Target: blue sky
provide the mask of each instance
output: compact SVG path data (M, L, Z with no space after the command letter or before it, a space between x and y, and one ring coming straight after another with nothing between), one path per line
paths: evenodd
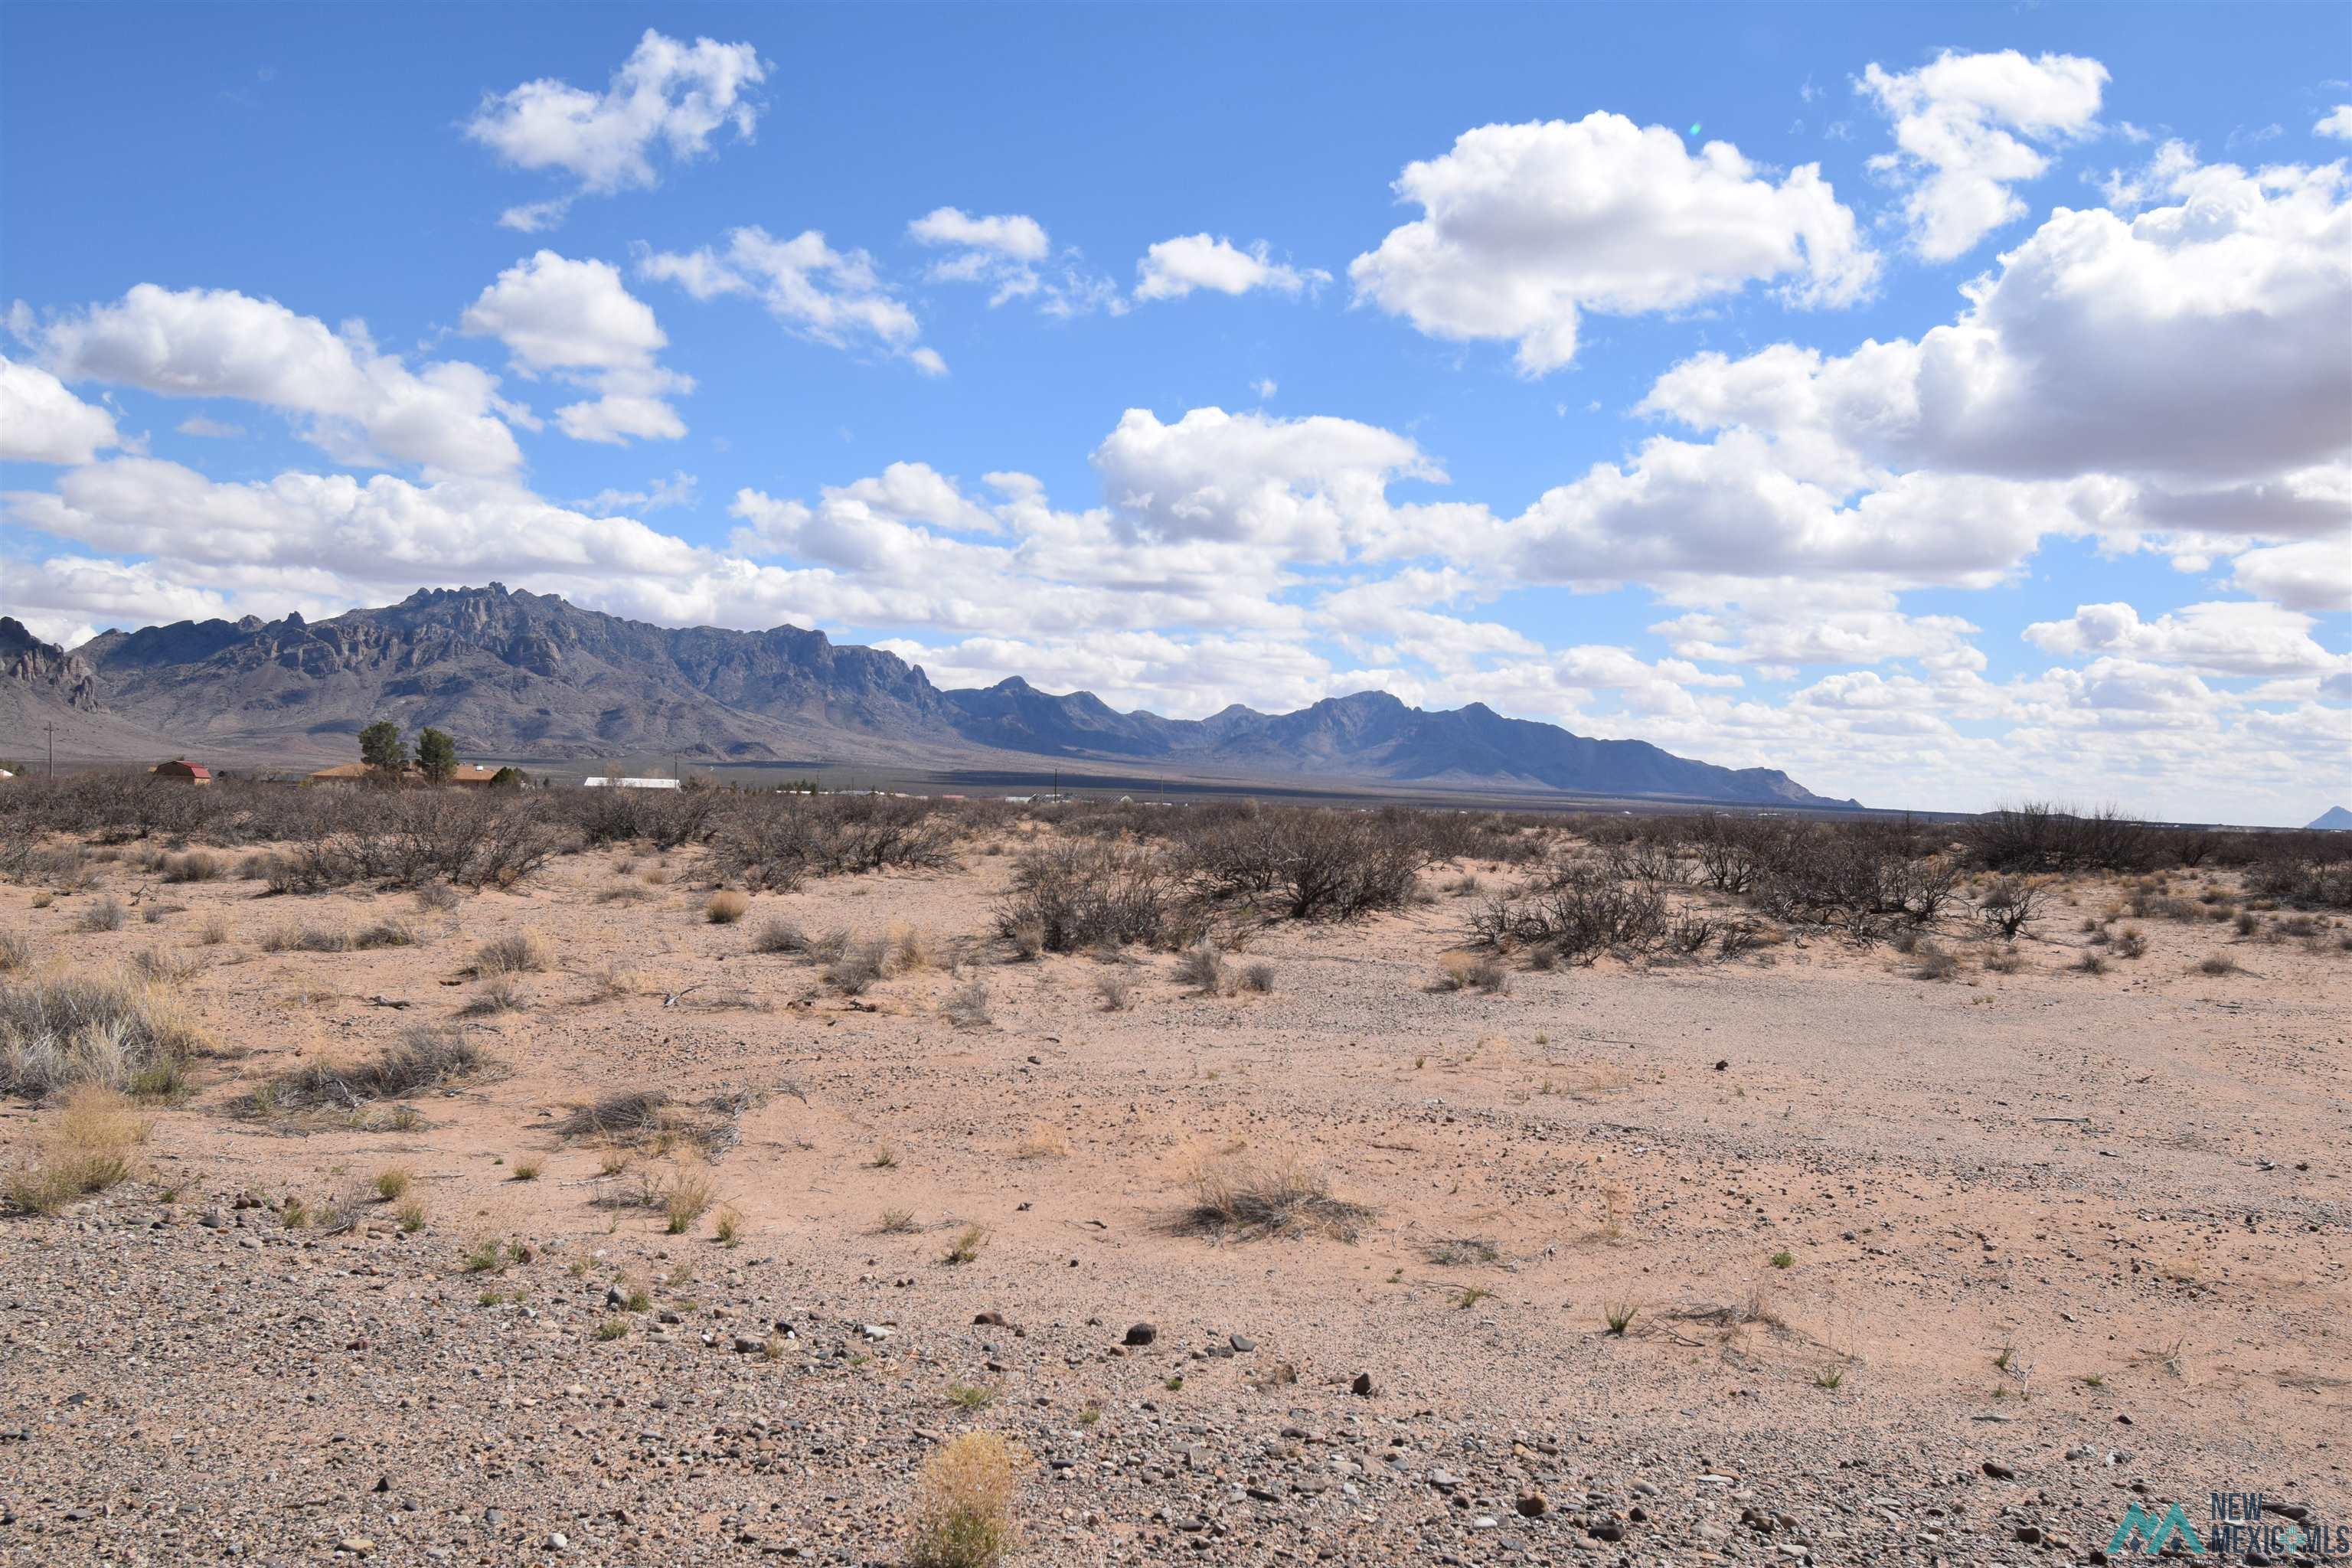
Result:
M1 604L48 637L206 615L325 613L490 577L661 622L809 626L894 647L952 685L1014 675L1174 713L1289 706L1369 685L1645 740L1875 803L1965 809L2033 793L2174 816L2299 822L2352 791L2352 355L2349 24L2332 7L467 6L11 6L0 11L0 301L8 302Z

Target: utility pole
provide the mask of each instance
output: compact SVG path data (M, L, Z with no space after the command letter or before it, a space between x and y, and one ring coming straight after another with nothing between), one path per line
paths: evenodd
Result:
M45 723L45 730L47 741L47 770L48 782L54 783L54 721Z

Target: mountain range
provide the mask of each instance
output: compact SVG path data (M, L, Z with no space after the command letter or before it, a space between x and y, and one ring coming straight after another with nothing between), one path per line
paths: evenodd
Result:
M1200 721L1116 710L1090 693L1048 694L1014 677L985 689L941 689L897 655L787 626L757 632L638 623L493 583L485 588L423 589L398 604L319 620L209 620L104 633L67 652L0 616L0 750L36 756L49 725L71 755L125 759L176 752L242 766L350 760L359 729L378 718L448 731L469 757L541 763L672 752L712 764L772 763L874 764L943 770L1116 764L1123 773L1205 779L1300 779L1823 808L1855 805L1814 795L1775 769L1730 769L1677 756L1639 741L1586 739L1554 725L1505 718L1483 705L1424 711L1384 692L1362 691L1278 715L1235 705Z

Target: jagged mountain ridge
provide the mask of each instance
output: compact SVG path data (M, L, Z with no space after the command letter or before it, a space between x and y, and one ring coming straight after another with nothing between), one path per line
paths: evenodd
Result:
M72 703L183 744L303 756L347 756L357 730L377 718L449 730L472 755L549 761L671 751L708 762L818 761L944 767L1033 763L1038 758L1232 775L1286 775L1816 806L1849 805L1811 795L1774 769L1726 770L1635 741L1589 740L1551 725L1505 718L1482 705L1427 712L1383 692L1361 692L1275 715L1235 705L1202 721L1115 710L1090 693L1046 694L1016 677L985 689L938 689L921 670L884 649L835 644L822 633L786 626L758 632L651 626L493 584L483 589L423 589L396 605L323 619L217 620L105 633L67 655L0 617L0 671L21 702Z

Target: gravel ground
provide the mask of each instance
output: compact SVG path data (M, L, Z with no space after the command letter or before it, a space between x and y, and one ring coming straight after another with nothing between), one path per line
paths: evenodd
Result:
M820 882L717 928L674 880L629 903L597 895L659 865L604 855L564 859L533 886L428 914L394 897L258 900L236 883L173 889L175 913L107 933L0 888L0 913L46 963L101 963L160 945L204 965L184 991L223 1048L187 1103L160 1112L140 1179L52 1216L0 1221L0 1563L898 1562L916 1467L945 1436L981 1426L1024 1446L1023 1563L2095 1563L2127 1507L2253 1490L2315 1521L2349 1521L2346 1055L2352 957L2148 921L2149 953L2103 976L2074 972L2077 919L2112 891L2085 883L2003 974L1958 931L1959 979L1925 982L1886 947L1791 941L1733 963L1518 972L1501 995L1428 988L1465 909L1452 899L1345 928L1271 930L1244 957L1275 966L1271 994L1193 995L1160 954L1121 965L1134 1005L1106 1012L1094 959L1005 963L979 940L1008 862L977 855L959 872ZM637 1087L752 1100L709 1174L741 1229L723 1246L708 1214L679 1236L630 1199L638 1173L679 1167L647 1152L609 1176L604 1150L554 1131L570 1107ZM304 1060L364 1056L419 1018L464 1027L506 1062L503 1075L415 1099L416 1125L235 1115L256 1084ZM1223 1158L1298 1159L1371 1213L1357 1237L1209 1237L1183 1225L1191 1171ZM752 932L776 913L818 929L915 934L929 960L845 998L804 961L752 952ZM523 1010L465 1017L475 946L518 928L538 933L557 963L520 979ZM365 922L394 912L418 927L418 946L366 952L268 952L259 939L288 922ZM390 1165L413 1171L421 1229L359 1194ZM0 1110L0 1164L32 1147L51 1110ZM355 1216L341 1233L285 1224L288 1197ZM2209 977L2197 961L2226 945L2251 973ZM984 1233L969 1262L941 1260L970 1226Z

